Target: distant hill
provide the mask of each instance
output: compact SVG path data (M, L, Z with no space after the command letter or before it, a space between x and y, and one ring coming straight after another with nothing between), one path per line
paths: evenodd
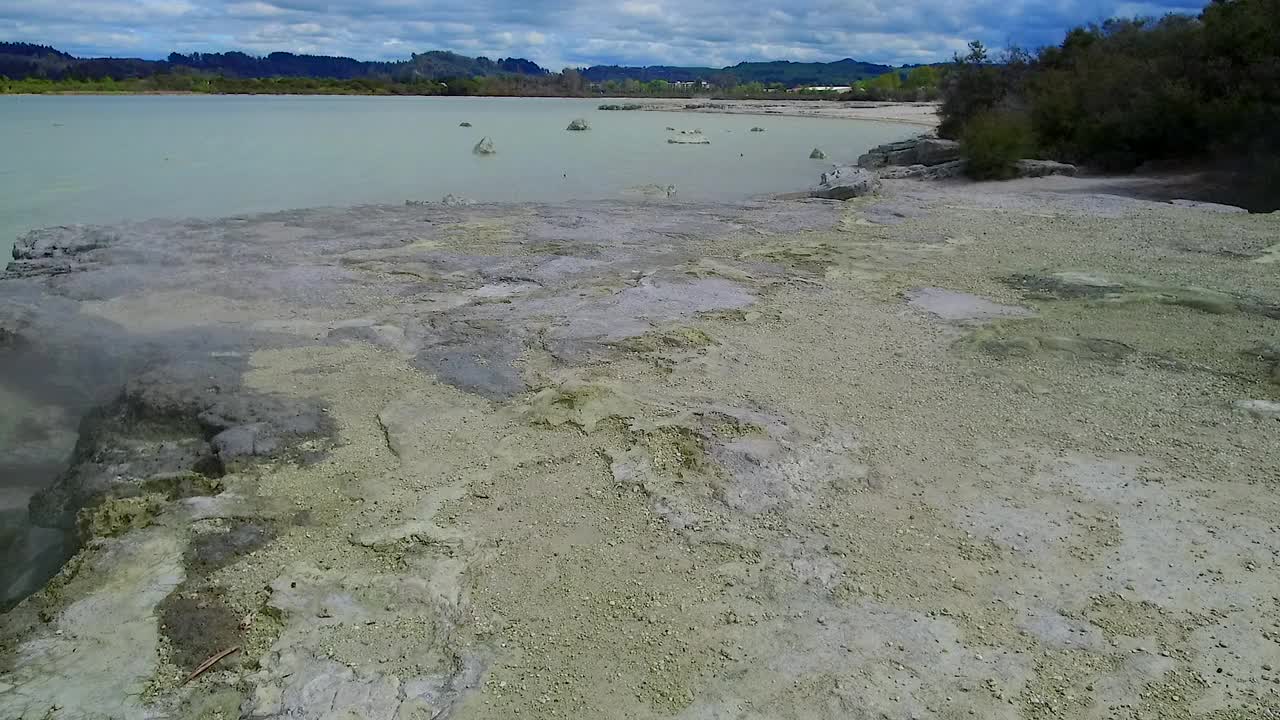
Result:
M78 58L51 47L21 43L0 43L0 75L14 79L36 77L52 79L100 80L108 77L118 80L139 78L186 68L196 71L241 78L289 77L338 79L383 78L389 79L479 77L507 74L541 76L550 72L527 59L471 57L443 51L414 54L409 60L392 62L362 61L344 57L305 55L277 51L261 57L239 52L170 54L166 60L154 61L130 58Z
M593 82L636 80L643 82L665 80L670 82L711 81L720 76L730 75L741 84L756 82L767 84L780 83L789 87L804 85L845 85L892 71L895 67L847 59L826 63L806 63L786 61L744 62L726 68L660 66L636 67L606 66L592 66L582 71L583 78Z
M49 46L0 42L0 75L11 79L42 78L53 80L130 80L164 73L190 71L235 78L302 78L352 80L367 78L402 80L489 77L502 75L547 76L551 72L528 59L471 57L445 51L418 53L403 61L363 61L350 58L275 52L261 57L240 52L170 54L164 61L127 58L78 58ZM632 67L601 65L582 69L581 76L588 82L665 80L671 82L705 81L718 86L753 83L780 84L790 87L805 85L846 85L896 70L891 66L846 59L828 63L806 63L785 61L744 62L725 68L664 66Z

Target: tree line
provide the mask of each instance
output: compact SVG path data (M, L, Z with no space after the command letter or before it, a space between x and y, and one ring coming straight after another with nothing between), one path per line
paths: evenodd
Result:
M1280 205L1280 0L1212 0L1198 16L1171 15L1152 19L1117 19L1070 30L1061 43L1033 53L1015 49L995 58L977 41L947 69L942 80L941 135L962 140L969 155L979 158L976 173L994 177L1006 172L1011 156L1034 152L1046 157L1115 172L1175 163L1231 172L1250 195L1243 201L1258 207Z
M79 87L163 86L169 89L190 84L199 88L238 86L237 79L269 80L273 83L248 83L244 87L305 87L309 85L275 81L291 78L307 78L323 81L320 86L330 91L373 92L393 94L436 92L422 80L456 81L466 79L518 76L541 81L486 80L476 84L461 83L481 94L501 94L503 88L519 88L534 94L546 94L560 86L569 94L600 94L683 97L714 90L726 97L765 97L771 93L806 85L855 87L855 95L875 99L917 98L925 84L918 81L935 68L894 67L848 59L831 62L746 62L725 68L652 66L648 67L598 66L566 69L557 75L529 60L518 58L474 58L444 51L417 53L403 61L361 61L350 58L275 52L260 57L240 52L170 54L166 59L154 61L130 58L78 58L49 46L0 42L0 75L15 81L35 81L29 87L45 87L44 80Z

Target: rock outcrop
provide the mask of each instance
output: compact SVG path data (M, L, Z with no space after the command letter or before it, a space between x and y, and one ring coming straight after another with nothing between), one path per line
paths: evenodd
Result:
M1024 159L1017 161L1014 168L1016 177L1029 178L1043 177L1053 175L1061 175L1074 176L1077 171L1076 166L1070 164L1047 160Z
M811 159L826 159L826 154L822 150L818 148L814 148L808 157Z
M812 197L839 200L846 200L875 193L879 190L881 185L879 177L874 172L861 168L846 166L838 166L827 172L823 173L819 183L810 193Z
M923 135L911 139L882 145L872 149L858 159L858 166L869 169L877 169L889 166L934 166L958 160L960 156L959 142Z
M881 178L888 179L921 179L934 180L954 178L963 175L966 165L961 156L960 144L955 141L923 135L910 139L878 146L859 157L857 165L861 168L878 171ZM1075 175L1076 166L1047 160L1024 159L1017 161L1013 174L1014 178L1032 178L1053 175Z
M465 122L465 121L459 123L459 127L464 127L468 128L473 126L470 122Z
M590 126L586 119L579 118L572 121L566 128L567 131L585 131L590 130Z
M897 166L893 167L887 167L879 171L880 177L884 179L922 179L937 180L957 177L963 174L965 166L964 160L956 160L932 166L917 164L904 167Z
M473 148L473 153L479 155L491 155L496 153L496 149L493 142L486 136L481 139Z
M329 422L318 405L275 396L252 393L239 387L240 369L226 363L190 361L159 367L131 379L116 401L84 419L69 468L54 483L33 497L30 506L32 520L39 526L68 529L74 525L77 512L111 498L123 498L156 492L175 497L204 494L217 485L216 479L245 460L286 454L294 441L328 432Z

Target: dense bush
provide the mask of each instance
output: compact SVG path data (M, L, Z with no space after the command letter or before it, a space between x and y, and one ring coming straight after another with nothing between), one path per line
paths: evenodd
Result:
M962 155L966 162L966 173L976 179L1004 179L1012 176L1016 161L1029 156L1036 149L1029 119L1025 114L1014 111L989 110L973 118L965 125L961 138Z
M1020 52L994 62L977 42L948 68L942 83L941 132L945 137L963 138L966 126L988 111L1015 108L1025 110L1043 156L1107 170L1128 170L1150 162L1189 162L1247 173L1255 186L1269 187L1274 203L1280 202L1280 187L1274 183L1280 142L1280 0L1214 0L1196 17L1171 15L1158 19L1115 20L1070 31L1060 45L1043 49L1034 56Z

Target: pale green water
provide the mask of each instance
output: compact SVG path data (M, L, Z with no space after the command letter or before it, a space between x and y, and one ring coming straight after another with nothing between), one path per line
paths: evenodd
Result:
M831 162L852 161L868 147L914 134L919 128L898 124L768 116L760 117L654 112L602 112L596 100L475 98L130 96L0 96L0 251L6 259L14 237L32 228L67 223L101 223L156 217L203 217L314 206L437 200L449 192L479 201L549 201L622 197L629 188L648 184L675 185L681 199L727 199L807 188ZM669 145L664 127L702 128L711 146ZM486 134L497 144L497 156L475 157L471 147ZM565 126L577 116L590 120L590 132L565 132ZM828 162L807 159L814 146L826 150ZM756 124L768 128L766 133L749 133Z

